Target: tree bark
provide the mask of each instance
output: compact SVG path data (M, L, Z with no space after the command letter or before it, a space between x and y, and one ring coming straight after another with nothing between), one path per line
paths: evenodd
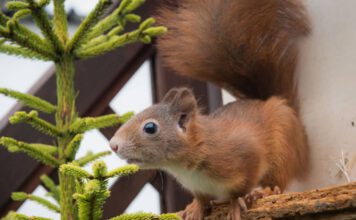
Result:
M242 213L242 220L252 220L259 219L268 220L277 219L316 220L320 219L327 220L347 220L356 219L356 182L346 185L299 193L292 193L268 196L269 197L262 198L256 201L248 211ZM209 220L226 219L229 209L229 204L220 204L212 207L212 211L209 216L205 217L205 220Z

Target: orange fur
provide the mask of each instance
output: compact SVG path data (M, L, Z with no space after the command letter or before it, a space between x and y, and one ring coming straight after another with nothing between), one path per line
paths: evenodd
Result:
M145 110L137 115L119 129L111 141L113 147L122 158L135 162L143 168L159 168L167 170L195 195L195 199L183 215L192 220L202 219L203 206L211 199L230 199L243 196L257 186L280 187L283 191L292 179L305 177L308 169L308 148L303 127L297 116L296 107L294 73L298 51L297 47L298 39L308 33L309 29L304 9L298 0L183 0L178 8L166 8L161 11L160 22L168 27L170 31L158 43L159 52L163 55L166 64L181 74L218 84L238 97L237 101L226 105L209 115L202 115L198 108L196 99L190 90L185 88L172 89L160 103ZM155 134L146 134L142 129L148 121L158 125Z
M298 0L194 0L192 1L182 1L178 8L166 8L161 10L160 22L169 28L169 32L158 41L159 52L163 55L165 63L179 73L202 80L213 82L226 89L237 97L242 97L266 99L274 95L282 96L293 102L295 92L294 73L298 53L297 46L298 39L309 32L309 28L303 7Z

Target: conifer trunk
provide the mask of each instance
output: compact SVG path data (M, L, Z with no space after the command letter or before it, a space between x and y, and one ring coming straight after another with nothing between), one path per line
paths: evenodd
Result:
M65 55L59 62L56 62L57 82L57 106L56 123L58 128L63 131L63 136L58 138L59 156L59 160L64 163L68 162L64 154L65 149L73 137L69 132L69 128L76 118L75 95L76 95L74 85L74 76L75 72L74 65L74 61L73 57L69 55ZM61 194L60 198L61 216L62 220L77 220L77 207L75 206L75 202L72 195L76 192L75 187L75 181L72 176L64 175L59 172L59 182Z

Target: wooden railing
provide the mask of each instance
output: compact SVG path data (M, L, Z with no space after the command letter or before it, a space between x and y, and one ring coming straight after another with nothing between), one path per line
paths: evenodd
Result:
M108 105L113 98L128 81L145 60L150 60L151 66L153 98L155 102L159 101L168 90L173 87L184 86L192 88L207 113L221 105L221 94L220 90L211 85L178 76L170 70L164 67L159 56L152 45L133 44L110 53L90 60L76 62L76 89L80 91L77 101L77 107L81 116L96 116L114 112ZM173 178L163 172L162 171L141 171L134 175L126 178L120 178L111 188L112 194L105 205L104 219L117 215L123 212L141 190L146 183L152 184L160 194L162 212L172 212L183 209L187 203L191 201L191 196L177 184ZM22 154L14 154L7 152L4 148L0 148L0 216L4 215L10 210L16 210L22 203L11 202L10 195L12 191L24 191L30 193L40 184L39 177L43 174L49 175L56 179L56 170L42 165ZM24 125L8 125L5 118L0 123L0 136L10 136L25 141L50 143L49 139ZM33 88L30 92L51 102L56 102L56 95L54 69L52 68ZM144 17L153 15L157 7L165 1L162 0L150 0L137 12ZM110 139L118 127L100 130L106 138ZM23 108L18 105L10 113Z

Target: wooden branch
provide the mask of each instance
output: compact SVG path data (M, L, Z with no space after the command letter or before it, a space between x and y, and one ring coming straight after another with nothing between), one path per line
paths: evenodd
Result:
M347 220L356 219L356 182L346 185L299 193L292 193L270 196L257 200L248 211L242 214L242 219L245 220L261 219L265 220L280 219L290 219L307 220L312 219L319 220L317 219L330 220ZM229 210L229 204L221 204L213 207L211 213L205 220L225 219Z

